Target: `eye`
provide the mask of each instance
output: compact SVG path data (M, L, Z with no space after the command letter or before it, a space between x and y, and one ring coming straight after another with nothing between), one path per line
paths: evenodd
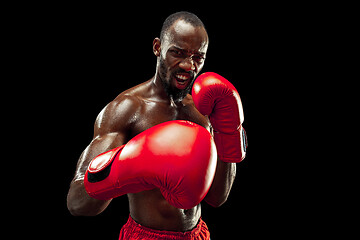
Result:
M172 53L177 56L182 56L182 52L179 50L174 49L170 51L172 52L170 53Z
M191 58L193 58L193 60L199 63L202 63L205 59L205 58L199 55L195 55Z

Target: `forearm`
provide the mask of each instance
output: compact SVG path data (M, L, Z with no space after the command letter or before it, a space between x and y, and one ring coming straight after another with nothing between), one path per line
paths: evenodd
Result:
M209 204L214 207L218 207L225 203L228 197L234 181L236 174L236 164L234 163L227 163L220 160L218 160L217 165L217 167L214 179L211 187L209 191L204 200Z
M99 154L112 148L115 145L120 143L115 140L115 138L113 135L108 135L107 137L99 138L95 138L80 156L77 166L74 179L71 182L67 198L67 205L68 209L72 215L79 216L93 216L99 214L106 209L109 204L111 200L107 201L98 200L93 198L88 195L85 189L84 184L84 179L86 170L91 160Z
M71 183L67 198L67 206L71 214L75 216L93 216L99 214L104 211L111 201L112 200L105 201L99 200L92 198L86 193L83 181L83 179L74 179Z

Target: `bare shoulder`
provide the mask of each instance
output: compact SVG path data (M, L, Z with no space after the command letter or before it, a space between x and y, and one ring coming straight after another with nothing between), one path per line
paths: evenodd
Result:
M104 107L97 117L94 128L94 135L100 135L109 133L114 132L124 132L128 131L132 124L137 120L140 109L142 104L142 102L137 93L139 87L141 87L140 85L133 88L127 90L121 93L112 101Z
M200 113L196 107L192 97L189 93L183 100L183 104L187 110L187 112L186 110L187 115L185 119L187 119L200 125L206 128L210 132L212 132L212 127L210 122L208 118Z
M184 105L189 105L193 107L195 107L195 106L192 96L189 94L187 94L187 95L182 101Z

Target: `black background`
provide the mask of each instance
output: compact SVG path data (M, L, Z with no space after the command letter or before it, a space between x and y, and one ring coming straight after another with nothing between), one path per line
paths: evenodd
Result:
M133 3L120 5L95 4L22 6L21 13L13 14L9 21L16 23L9 36L15 46L10 60L19 64L13 76L20 78L24 81L14 83L22 87L13 100L20 99L24 110L19 129L26 129L25 141L30 146L24 168L28 175L26 185L21 192L31 189L30 196L21 200L20 205L26 208L30 219L41 218L38 227L30 231L32 235L48 235L49 239L55 237L70 239L116 239L129 214L126 195L115 199L105 211L97 217L74 217L67 211L66 196L79 156L92 139L94 121L101 109L122 91L150 79L155 73L156 58L152 51L152 40L159 35L161 26L166 17L172 13L183 10L195 13L204 23L208 31L210 42L203 72L212 71L220 74L232 82L239 91L243 104L245 121L243 125L247 132L249 145L246 159L237 166L237 176L227 202L218 209L202 203L202 217L209 227L212 239L241 239L246 236L257 237L285 237L304 236L316 229L325 212L322 202L315 197L321 190L322 182L312 183L312 187L307 187L314 172L310 165L304 166L305 150L312 147L309 139L310 129L302 126L305 112L312 119L314 108L305 103L317 92L314 83L319 83L319 73L324 68L320 59L324 57L327 41L323 36L329 26L329 18L319 13L326 11L326 6L270 4L257 3L220 6L210 3L204 5L187 2L171 5ZM316 158L316 153L311 153L310 158ZM319 103L313 103L317 112Z

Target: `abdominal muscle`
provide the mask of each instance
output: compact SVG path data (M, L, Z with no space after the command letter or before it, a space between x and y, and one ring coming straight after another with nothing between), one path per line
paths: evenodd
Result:
M128 194L130 213L131 217L137 222L142 225L154 229L161 230L182 232L189 231L196 227L197 224L201 215L201 206L200 204L191 209L183 210L185 209L179 209L174 207L167 202L162 195L159 189L152 189L152 190L136 193Z

